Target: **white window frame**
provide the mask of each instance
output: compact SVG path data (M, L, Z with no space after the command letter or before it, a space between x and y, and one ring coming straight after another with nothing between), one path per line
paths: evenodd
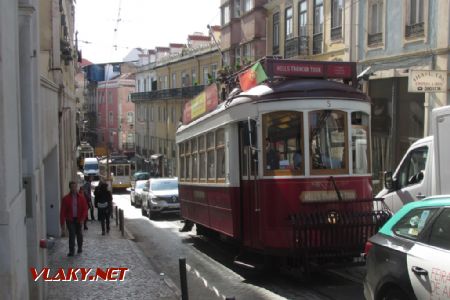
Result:
M244 0L243 7L243 12L244 14L250 11L254 8L254 5L253 0Z
M230 24L230 5L228 2L227 4L221 7L221 25L223 26L228 24L229 22Z
M366 50L370 50L380 48L384 48L385 42L385 38L386 6L386 0L368 0L366 14L367 12L366 25L367 30L366 35ZM380 32L372 32L372 16L373 18L372 9L372 5L377 5L379 14L380 12L382 16L378 18L378 24L376 25L381 27ZM369 34L375 34L381 32L382 38L380 43L369 44ZM380 9L379 5L383 5Z
M285 41L286 41L293 38L294 36L294 30L293 26L294 22L293 21L294 15L293 10L293 6L292 6L285 8Z

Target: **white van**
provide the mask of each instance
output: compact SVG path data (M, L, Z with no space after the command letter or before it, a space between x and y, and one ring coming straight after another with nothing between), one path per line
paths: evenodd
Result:
M385 186L383 190L378 193L377 198L384 198L386 205L394 212L398 211L406 203L422 199L433 195L450 194L450 105L432 110L432 135L416 141L407 151L394 173L386 171L384 180Z
M83 174L85 177L86 178L90 176L93 176L95 180L98 180L99 178L99 164L97 158L93 157L88 157L84 159L83 170Z

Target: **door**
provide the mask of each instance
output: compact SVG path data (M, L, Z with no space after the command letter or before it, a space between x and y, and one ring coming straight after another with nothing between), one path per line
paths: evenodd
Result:
M247 122L240 123L239 130L239 139L240 143L239 147L240 163L240 194L242 211L241 216L241 231L243 235L243 242L246 247L258 248L261 244L260 237L260 208L257 171L258 160L257 159L257 151L251 145L257 145L256 138L256 129L255 122L251 120L251 131L250 135Z
M450 208L445 208L434 221L428 238L421 243L416 243L407 254L407 264L410 281L417 299L450 299Z
M405 204L414 201L422 199L430 195L429 184L430 186L429 177L431 176L425 176L432 173L428 171L431 167L431 163L429 157L430 153L428 144L411 149L402 161L398 169L394 175L394 179L396 182L396 190L392 192L385 197L385 202L392 211L396 212Z

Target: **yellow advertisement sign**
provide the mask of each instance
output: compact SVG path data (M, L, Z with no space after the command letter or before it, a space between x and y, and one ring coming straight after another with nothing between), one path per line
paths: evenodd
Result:
M194 119L198 117L206 112L206 96L205 92L201 92L199 95L194 98L191 102L191 118Z

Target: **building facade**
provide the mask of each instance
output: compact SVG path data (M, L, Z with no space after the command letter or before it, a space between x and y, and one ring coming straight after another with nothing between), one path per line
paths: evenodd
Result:
M214 82L221 65L221 56L216 45L210 37L199 34L188 35L188 47L174 48L172 43L167 49L163 47L157 47L155 51L149 51L149 63L139 67L136 73L136 90L141 91L131 95L131 99L135 103L136 113L136 147L137 169L146 170L161 176L177 176L175 133L182 117L184 104L202 91L207 84Z
M397 165L407 149L416 140L430 134L430 113L433 108L449 104L448 90L443 93L416 93L408 92L408 82L411 71L418 70L447 71L449 67L449 24L448 17L450 10L448 1L419 0L415 1L400 1L368 0L355 3L355 7L358 11L358 19L352 23L361 24L357 27L358 33L356 41L357 49L357 59L360 71L367 70L364 87L365 91L371 96L373 104L372 114L373 168L374 186L379 188L383 171L392 170Z
M47 250L39 247L39 241L50 235L56 236L60 235L59 215L61 194L68 190L68 181L74 178L75 170L75 123L76 109L74 93L74 74L77 52L73 42L74 8L72 0L56 1L49 0L41 1L1 1L0 6L0 113L3 124L0 131L0 139L5 142L0 147L0 235L2 239L0 249L0 289L2 299L45 299L46 287L43 282L35 282L29 279L29 268L34 267L40 269L47 265Z

